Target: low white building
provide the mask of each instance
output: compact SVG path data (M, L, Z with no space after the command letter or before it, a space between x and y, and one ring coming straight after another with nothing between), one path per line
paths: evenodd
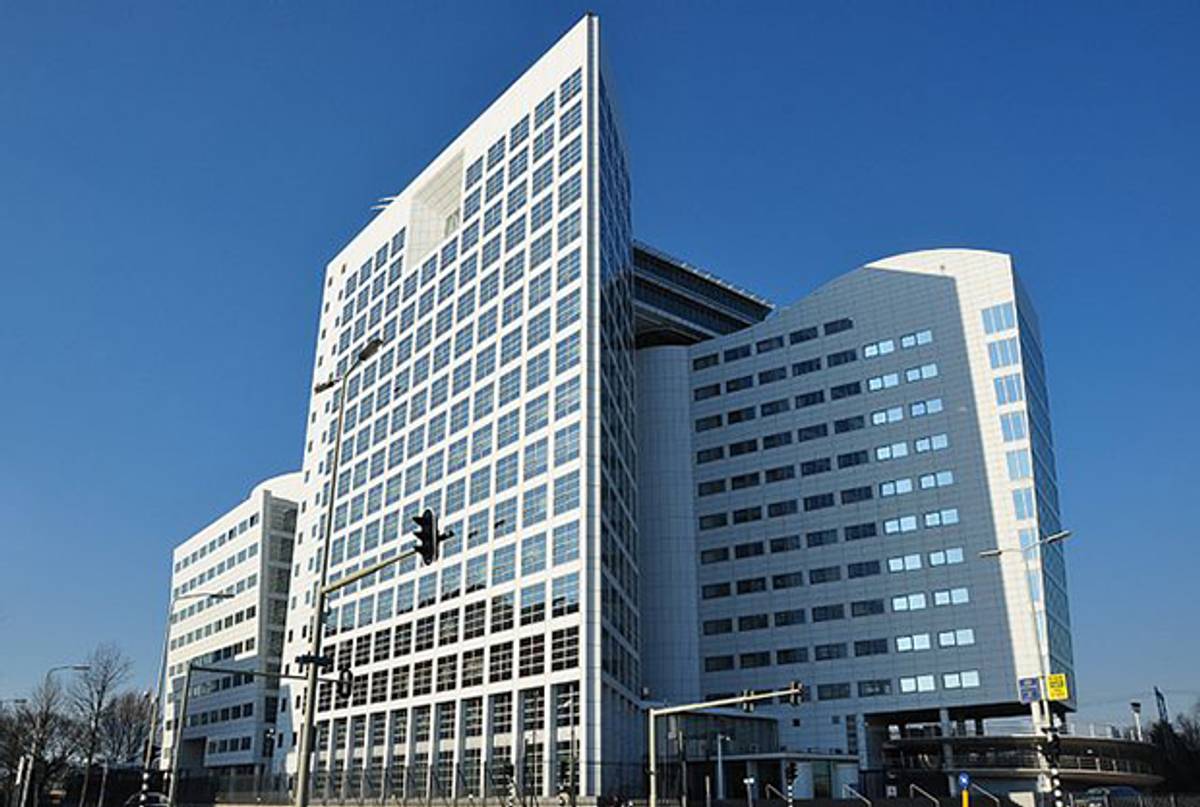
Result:
M167 652L166 705L163 711L163 767L169 767L174 754L188 664L226 669L229 673L193 672L187 722L178 761L180 771L203 769L250 773L260 770L273 751L273 727L278 709L278 680L248 673L279 673L297 509L302 488L300 473L289 473L269 479L257 485L246 499L175 548L173 555L170 623Z

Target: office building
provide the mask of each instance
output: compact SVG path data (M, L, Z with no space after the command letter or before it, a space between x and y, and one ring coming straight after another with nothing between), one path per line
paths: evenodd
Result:
M856 269L750 327L692 344L647 347L638 352L640 538L643 546L643 631L645 680L671 701L705 698L803 681L812 699L802 710L780 709L780 744L788 749L842 751L858 755L863 770L878 770L888 733L927 723L949 734L953 725L1029 712L1018 700L1018 680L1045 671L1073 673L1062 545L1034 548L1035 542L1060 531L1053 447L1038 320L1006 254L947 248L899 255ZM979 556L1000 547L999 557Z
M595 15L584 17L401 190L325 267L312 380L340 382L310 398L282 669L293 676L311 641L316 589L406 551L415 515L432 508L453 536L428 568L409 557L334 594L322 619L324 653L352 676L344 692L326 675L315 694L314 798L460 798L518 790L525 795L644 793L645 706L805 682L813 698L797 710L762 709L736 742L744 772L780 786L787 761L820 761L825 796L855 757L866 772L880 769L883 744L895 730L1020 714L1016 681L1044 669L1072 672L1062 547L1019 551L1059 530L1053 453L1036 315L1004 254L941 249L889 258L851 272L785 309L631 238L627 163ZM296 771L303 687L281 685L274 769ZM355 357L377 337L383 346L361 362ZM763 715L778 719L778 731L763 730Z
M599 20L584 17L476 119L327 264L313 375L315 383L348 371L356 353L376 335L385 346L348 379L337 479L331 479L337 415L334 391L312 396L303 468L305 487L285 658L307 653L315 583L321 578L321 514L334 496L328 577L331 581L399 551L417 513L431 507L454 536L433 566L419 569L413 557L338 594L329 605L325 644L336 665L353 667L354 686L345 698L328 682L317 688L315 795L386 786L410 796L475 794L516 781L524 793L551 794L573 783L587 795L641 780L640 646L634 432L634 342L628 174L621 135L601 54ZM300 689L292 685L280 737L295 771Z
M169 767L175 754L184 774L204 770L226 773L257 773L268 769L273 748L272 733L278 708L277 679L249 673L279 673L297 506L302 491L299 472L270 478L256 486L244 501L174 548L171 583L172 603L167 646L166 704L161 715L163 730L162 767ZM183 695L189 665L217 668L226 672L193 672L181 747L175 749L182 721Z

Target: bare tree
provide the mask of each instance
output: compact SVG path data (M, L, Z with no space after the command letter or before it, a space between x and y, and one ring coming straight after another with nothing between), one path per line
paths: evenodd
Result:
M101 725L104 715L121 687L130 676L131 662L116 644L106 643L98 646L86 660L87 668L81 672L71 689L71 699L73 710L81 731L80 748L84 758L83 781L79 807L86 807L90 771L101 742Z
M18 747L32 757L31 784L32 801L36 804L39 795L49 784L60 780L69 767L70 760L77 748L78 731L67 710L69 699L63 687L52 676L48 676L33 691L28 700L16 713Z
M100 751L110 764L123 764L137 762L142 751L148 734L147 715L147 697L144 693L124 692L114 698L102 716L100 727Z

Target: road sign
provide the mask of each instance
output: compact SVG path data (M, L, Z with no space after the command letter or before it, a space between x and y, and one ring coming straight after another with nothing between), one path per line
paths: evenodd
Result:
M969 773L963 771L958 774L958 784L960 789L965 790L970 787L971 781Z
M1019 678L1019 695L1021 703L1027 704L1039 701L1042 697L1039 677Z
M1060 673L1047 675L1047 696L1049 700L1056 701L1063 701L1069 699L1069 692L1066 674Z

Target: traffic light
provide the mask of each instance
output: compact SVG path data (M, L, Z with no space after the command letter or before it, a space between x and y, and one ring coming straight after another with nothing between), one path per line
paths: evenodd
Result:
M352 669L347 665L340 668L337 683L337 695L341 698L348 698L352 695L353 679Z
M742 695L743 700L740 706L742 710L748 713L753 712L755 708L755 703L749 699L755 695L754 690L746 689L748 690L743 690Z
M1057 767L1058 760L1061 753L1061 738L1054 727L1049 729L1049 733L1044 746L1044 754L1052 767Z
M789 693L787 696L788 703L792 706L799 706L805 699L805 689L802 683L798 681L792 681L789 686Z
M438 559L441 542L452 536L451 532L439 533L436 514L432 510L427 508L422 514L413 518L417 526L415 533L417 541L415 548L425 565L429 565Z

